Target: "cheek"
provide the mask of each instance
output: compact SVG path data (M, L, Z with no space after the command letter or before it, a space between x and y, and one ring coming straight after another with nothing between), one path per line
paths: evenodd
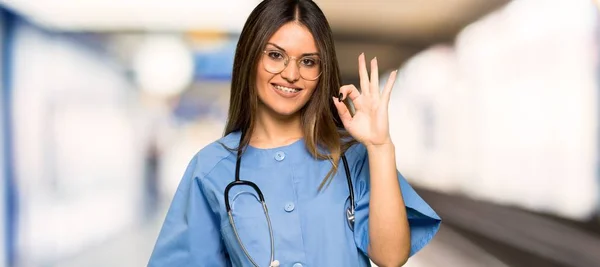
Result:
M310 81L306 83L305 84L305 90L306 90L310 93L307 95L311 96L314 93L317 88L318 81Z
M259 70L257 73L256 80L256 85L255 83L256 88L260 91L264 91L268 89L268 86L270 81L273 77L273 74L269 73L268 72Z
M265 83L270 79L269 75L267 75L266 71L260 70L260 68L257 72L256 79L257 77L256 82L259 84L257 85L261 85Z

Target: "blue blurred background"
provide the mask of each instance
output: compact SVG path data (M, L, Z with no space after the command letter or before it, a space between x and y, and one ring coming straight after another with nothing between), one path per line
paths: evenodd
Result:
M362 52L378 59L383 81L393 69L400 69L390 105L391 130L397 150L398 168L442 217L446 223L431 244L406 264L410 267L449 266L600 266L599 85L599 1L586 0L498 0L358 1L318 0L333 28L344 83L358 83L356 57ZM0 0L0 217L0 265L5 266L145 266L169 204L189 159L201 148L222 135L227 111L233 56L237 39L246 18L259 0L113 0Z

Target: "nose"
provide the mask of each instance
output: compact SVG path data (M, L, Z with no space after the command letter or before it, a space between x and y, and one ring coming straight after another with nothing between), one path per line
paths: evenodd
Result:
M290 83L293 83L299 80L300 76L298 67L296 63L296 59L291 58L287 65L281 73L282 78L283 78Z

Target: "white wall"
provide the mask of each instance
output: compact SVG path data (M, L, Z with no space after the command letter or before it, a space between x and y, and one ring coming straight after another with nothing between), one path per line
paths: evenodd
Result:
M135 118L135 102L131 96L133 89L119 66L91 49L64 36L40 31L28 25L20 25L16 31L14 58L14 98L16 173L20 195L19 241L18 245L20 264L24 266L47 264L90 247L126 230L140 218L143 170L143 138L136 135Z
M516 1L464 29L453 46L435 46L419 54L403 67L394 92L390 111L393 122L392 130L398 151L398 166L414 183L435 190L463 194L479 199L551 213L574 219L585 219L597 209L600 187L597 175L598 141L598 69L597 15L592 2L564 0L522 0Z

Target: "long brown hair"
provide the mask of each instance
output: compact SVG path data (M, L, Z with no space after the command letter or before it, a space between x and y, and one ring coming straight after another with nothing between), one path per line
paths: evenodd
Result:
M321 57L321 64L322 72L316 89L310 99L301 110L301 122L307 150L317 159L332 161L332 167L319 186L319 190L330 183L334 173L336 173L341 155L356 141L345 131L336 108L332 102L332 97L338 95L341 81L341 76L334 47L333 37L328 21L319 7L312 0L264 0L256 7L249 16L242 30L235 52L232 77L230 103L224 136L236 131L242 131L242 137L239 147L235 150L243 150L248 144L255 125L256 112L259 102L256 86L257 63L262 55L262 50L271 36L282 26L289 22L296 22L305 26L311 33L314 38ZM319 147L330 153L325 155L319 151Z

